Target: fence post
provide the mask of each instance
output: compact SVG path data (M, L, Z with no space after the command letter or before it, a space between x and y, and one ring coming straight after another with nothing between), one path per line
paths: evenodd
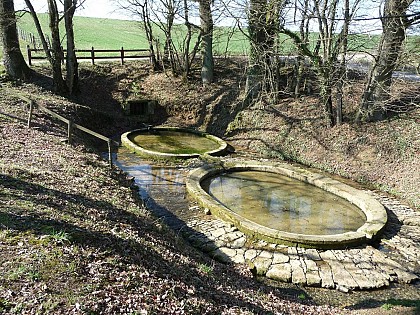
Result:
M27 125L28 129L29 128L31 127L32 113L33 115L34 102L32 99L29 104L29 115Z
M35 35L31 34L32 40L32 44L34 49L37 49L37 41Z
M91 50L91 62L93 66L95 63L95 56L94 47L92 47Z
M66 61L64 54L64 51L63 46L60 46L61 49L60 52L61 63L63 66Z
M68 136L68 144L71 144L72 143L72 139L73 125L73 121L71 120L69 120L68 125L68 132L67 130Z
M27 44L27 49L28 63L31 67L32 63L32 62L31 58L32 59L30 46L28 45Z
M107 142L108 146L108 155L110 167L114 166L113 165L112 156L112 145L111 141L113 140L109 139Z
M121 47L121 65L124 65L124 49L125 48Z

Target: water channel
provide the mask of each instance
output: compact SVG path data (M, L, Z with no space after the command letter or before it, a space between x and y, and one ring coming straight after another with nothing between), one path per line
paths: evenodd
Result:
M189 203L187 199L185 185L185 179L188 173L194 166L189 164L196 162L193 160L181 161L180 165L173 162L169 164L164 162L153 161L145 159L130 151L123 146L118 149L115 165L125 172L130 176L134 177L135 183L139 188L139 194L148 209L155 215L161 219L169 226L176 229L182 228L185 224L184 222L190 218L197 216L197 211L193 211L189 209Z

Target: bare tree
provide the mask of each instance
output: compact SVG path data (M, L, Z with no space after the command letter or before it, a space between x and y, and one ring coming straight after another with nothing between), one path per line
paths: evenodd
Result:
M3 63L7 74L14 79L26 79L30 76L31 72L24 59L20 49L16 25L15 9L13 0L0 0L0 34L3 50Z
M40 38L43 49L48 61L52 64L52 57L50 49L43 31L38 17L36 12L30 0L25 0L25 3L31 15L35 25L39 38Z
M162 29L165 35L164 54L162 59L164 64L170 64L170 68L171 68L173 72L176 72L176 65L174 61L175 59L175 53L172 38L172 33L176 16L180 7L179 2L171 0L167 0L163 2L166 13L166 20L164 21L165 27Z
M139 16L142 22L141 26L144 28L145 33L149 46L149 52L150 52L152 68L156 70L160 69L158 52L157 45L158 41L155 35L154 28L155 23L152 21L151 15L153 11L150 7L154 3L149 0L116 0L120 8L136 16ZM171 7L172 0L161 0L166 4L169 11ZM171 29L171 27L168 28Z
M336 96L336 124L338 125L342 124L343 120L343 89L345 84L346 78L347 63L348 41L350 21L350 0L344 0L344 22L342 31L341 36L341 60L337 70Z
M75 46L73 24L73 16L78 6L83 4L85 0L63 0L63 15L61 16L56 0L47 0L48 5L49 27L51 34L51 47L48 45L45 34L42 28L37 14L30 0L24 0L33 19L45 54L52 68L54 89L58 93L64 94L65 93L74 94L78 89L78 65L75 53ZM64 19L66 35L66 79L63 78L62 64L64 60L64 54L61 42L60 28L59 28L61 20Z
M386 0L384 4L383 13L381 19L383 29L376 57L373 65L371 68L362 99L360 109L357 118L358 121L372 121L384 119L387 112L386 103L389 98L389 93L392 81L392 75L398 65L399 57L402 51L404 41L406 37L406 31L408 27L418 21L420 17L419 13L409 16L406 11L415 0Z
M66 82L63 78L61 66L63 59L63 54L60 35L59 24L60 21L58 8L55 0L48 0L49 25L51 33L51 46L52 52L51 52L54 89L57 93L63 93L67 92Z
M300 35L283 26L280 31L289 36L294 42L301 56L309 58L312 62L318 75L320 90L321 101L325 116L325 121L328 126L333 126L336 122L340 123L342 119L342 91L346 69L346 56L348 48L348 41L349 25L357 11L360 0L354 0L350 9L350 2L346 0L342 4L340 0L312 0L309 2L304 2L301 15L302 20L309 19L315 19L318 27L318 39L314 48L310 47L307 34L308 26L307 22L302 22ZM336 113L334 116L333 95L333 89L335 85L337 88L337 108ZM344 17L340 16L341 8L344 13ZM341 63L338 59L341 53Z
M309 0L303 0L302 7L299 7L299 0L295 0L294 21L295 24L299 24L299 32L301 40L304 45L309 45L309 25L310 21L309 14ZM295 79L294 94L296 98L299 97L302 84L302 80L305 69L305 57L299 50L296 62L295 75ZM301 15L298 14L299 10L301 10Z
M25 0L25 3L27 6L33 19L45 53L48 61L50 63L53 75L53 79L54 91L58 93L65 93L67 90L66 83L63 77L61 66L63 58L63 54L61 44L59 26L59 14L57 6L55 0L48 0L49 27L51 32L51 43L52 47L49 47L43 30L36 12L30 0Z
M189 76L193 62L198 52L201 36L200 27L194 24L191 19L192 6L195 1L181 0L117 0L120 7L125 10L141 17L152 54L155 58L156 65L159 60L163 61L163 68L170 64L172 72L176 75L181 75L186 78ZM162 31L164 35L163 54L163 58L159 57L160 39L156 30ZM175 35L175 29L182 29L182 31ZM177 19L178 25L175 24ZM184 28L179 27L181 24Z

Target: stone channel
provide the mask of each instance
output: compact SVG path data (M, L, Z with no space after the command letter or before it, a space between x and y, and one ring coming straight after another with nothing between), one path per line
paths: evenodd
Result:
M276 244L250 239L231 224L219 219L187 198L185 190L185 176L195 165L162 166L152 167L147 163L137 168L133 166L137 158L124 152L119 157L118 166L135 178L135 182L140 188L140 194L151 211L186 239L192 245L218 261L229 264L244 264L250 268L254 274L276 280L302 285L335 289L345 292L387 287L394 283L418 283L420 272L420 214L397 200L374 192L374 197L386 207L389 218L380 243L339 250L328 250L308 249Z

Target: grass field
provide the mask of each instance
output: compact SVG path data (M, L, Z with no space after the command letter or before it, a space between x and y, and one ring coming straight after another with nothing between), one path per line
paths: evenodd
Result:
M93 47L96 49L120 49L122 46L125 49L147 49L148 45L145 33L140 22L136 21L118 20L98 18L79 17L75 17L74 22L75 40L77 49L90 49ZM244 55L248 53L249 45L246 35L239 30L228 27L216 27L214 33L214 55ZM380 37L379 35L356 35L349 36L349 49L355 51L371 51L376 48ZM32 18L28 13L18 19L18 28L25 31L33 34L38 37ZM284 35L280 35L280 40L281 54L285 55L297 53L295 47L291 40ZM408 55L419 54L419 46L420 36L410 36L406 48ZM185 33L185 26L179 25L174 27L174 41L179 48L184 45L183 40ZM39 14L40 21L45 33L49 34L47 14ZM164 33L156 27L155 33L159 39L159 41L163 46L164 40ZM317 33L311 33L311 42L315 44L317 37ZM21 45L23 49L28 43L21 39ZM63 38L64 30L63 27L61 34ZM62 43L65 45L65 38Z
M81 17L74 17L75 40L77 49L89 49L92 47L99 49L119 49L123 47L126 49L139 49L148 47L146 36L140 22L136 21L131 21ZM239 30L228 27L216 27L214 33L214 53L218 55L242 55L247 54L249 47L248 41L246 35ZM37 34L31 16L28 13L19 19L17 27L33 34ZM358 47L369 44L368 49L372 49L378 41L378 35L366 40L366 36L352 36L353 46ZM284 35L280 35L280 44L283 54L295 53L295 47L289 38ZM185 30L184 26L179 25L174 28L174 41L178 47L182 47ZM39 16L43 29L48 31L48 16L45 14L40 14ZM159 39L160 43L164 44L164 34L156 27L155 33ZM316 39L317 35L315 32L311 37L314 43ZM60 31L64 35L64 28Z
M105 19L80 17L74 17L75 44L78 49L88 49L92 47L100 49L118 49L122 47L126 49L147 48L147 41L143 33L140 29L140 24L135 21L129 21ZM29 14L26 14L18 20L18 27L33 34L38 37L32 18ZM43 29L46 34L49 34L48 23L48 15L44 14L39 14L39 18ZM63 27L60 31L62 36L65 32Z

